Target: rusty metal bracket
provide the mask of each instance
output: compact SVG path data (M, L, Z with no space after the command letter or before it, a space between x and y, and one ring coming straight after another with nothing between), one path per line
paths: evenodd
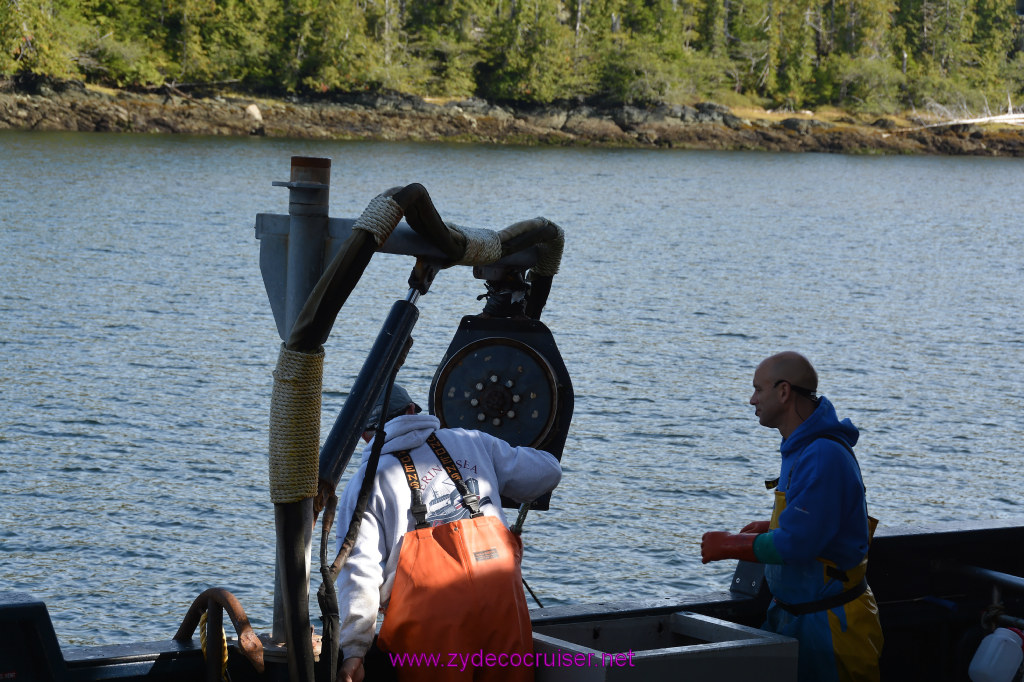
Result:
M264 672L263 644L253 630L241 604L235 596L224 588L211 588L206 590L197 597L190 607L174 637L178 641L190 641L205 610L207 614L207 650L218 651L223 647L223 631L221 627L223 612L227 612L238 636L237 645L243 656L248 659L259 673ZM207 666L208 680L220 680L220 662L212 655L207 655L207 661L212 663Z

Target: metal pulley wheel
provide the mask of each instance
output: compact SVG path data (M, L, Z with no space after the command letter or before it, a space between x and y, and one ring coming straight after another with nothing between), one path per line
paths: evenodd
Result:
M453 354L441 368L437 376L432 397L433 409L443 427L473 429L483 431L513 444L537 447L547 438L555 421L558 384L554 370L546 359L526 343L510 338L492 337L473 341Z

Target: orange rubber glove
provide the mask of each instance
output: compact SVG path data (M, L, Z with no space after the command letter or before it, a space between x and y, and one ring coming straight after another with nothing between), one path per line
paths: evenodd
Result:
M763 521L756 521L748 524L739 532L744 533L753 533L758 534L768 532L770 523L767 519Z
M752 562L758 562L754 550L754 540L758 537L758 533L742 533L738 534L721 531L706 532L702 537L701 548L702 563L727 559L739 559Z

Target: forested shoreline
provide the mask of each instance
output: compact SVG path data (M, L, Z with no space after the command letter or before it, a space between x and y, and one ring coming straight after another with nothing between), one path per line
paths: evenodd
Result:
M226 89L275 97L332 98L355 93L388 92L435 98L478 98L492 103L523 106L566 103L647 108L715 101L731 107L756 106L793 111L831 106L853 113L931 112L948 116L1006 112L1024 98L1024 0L161 0L0 0L0 75L18 84L46 79L71 80L140 92Z

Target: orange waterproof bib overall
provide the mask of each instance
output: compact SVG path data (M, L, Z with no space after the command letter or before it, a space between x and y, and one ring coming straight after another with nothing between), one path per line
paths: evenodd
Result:
M404 536L391 597L378 638L378 647L391 655L399 680L533 680L532 631L521 579L522 544L520 538L510 532L497 517L481 515L476 496L469 493L457 468L435 434L427 440L464 498L462 503L474 513L473 517L431 527L426 522L415 467L408 453L395 453L403 463L413 496L413 511L418 527Z

